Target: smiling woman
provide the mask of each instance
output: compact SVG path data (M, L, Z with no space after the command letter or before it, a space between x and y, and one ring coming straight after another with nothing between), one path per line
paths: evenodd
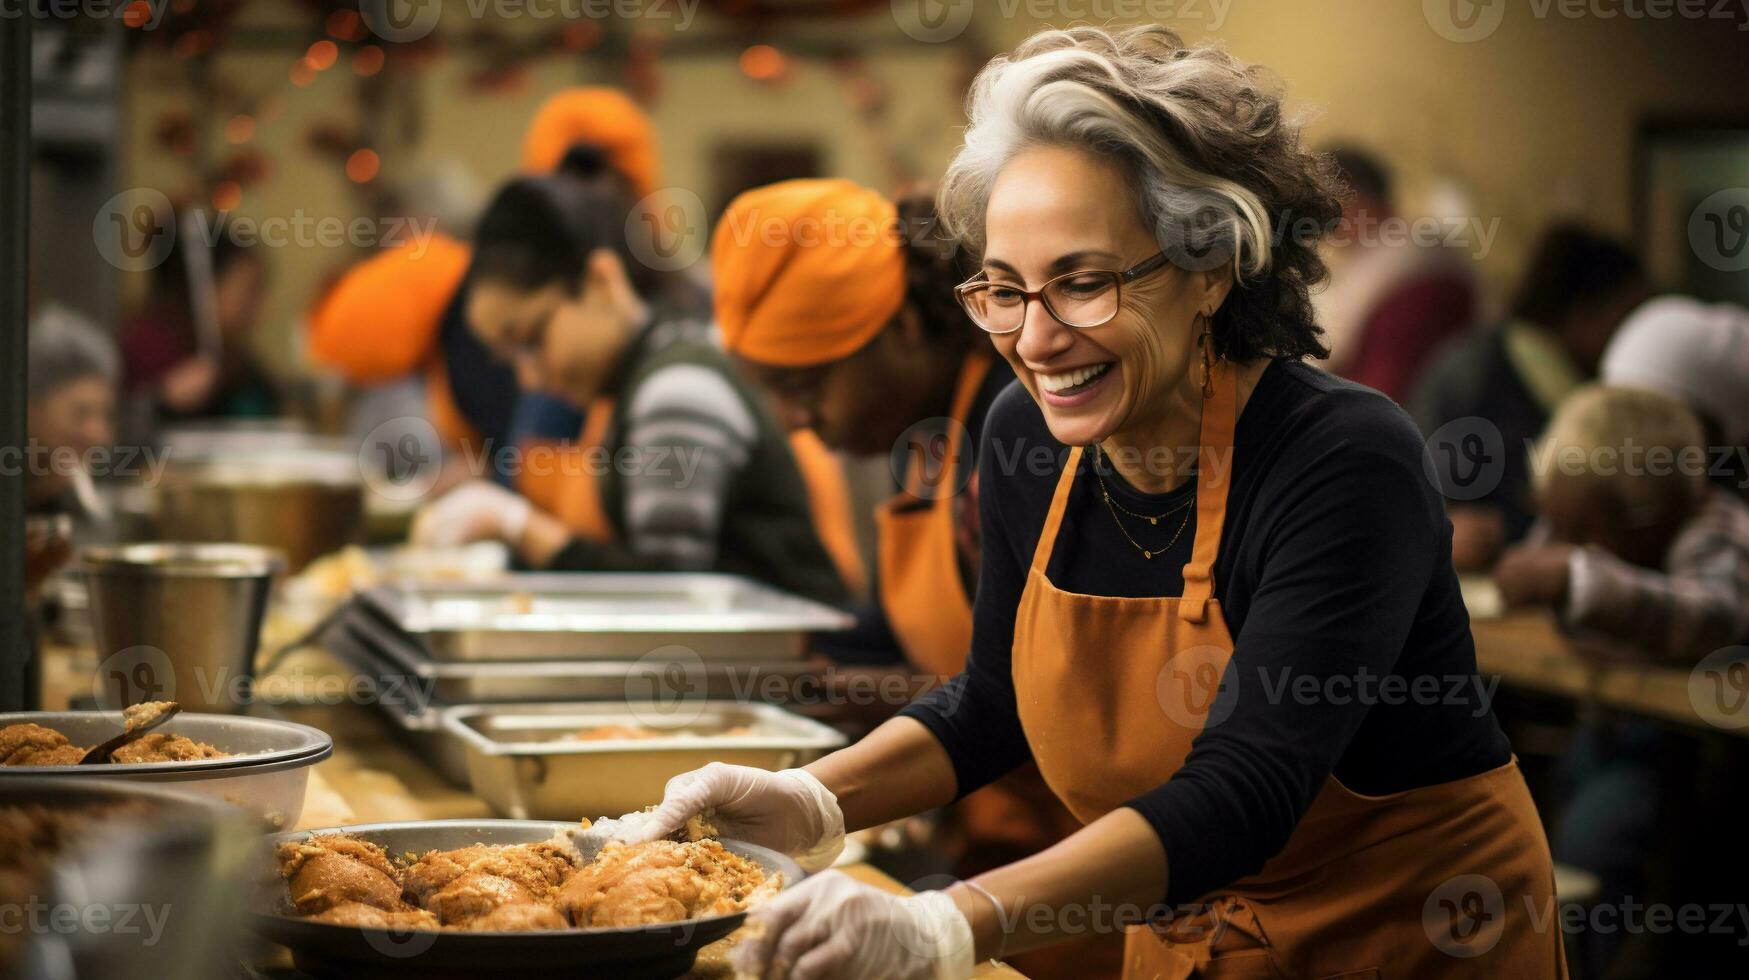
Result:
M1338 208L1326 161L1305 152L1261 70L1152 26L1116 34L1089 28L1042 33L986 68L973 90L966 144L943 184L941 208L982 266L957 294L1019 378L990 408L979 458L982 561L966 670L857 744L785 777L715 766L686 781L648 829L670 829L700 806L726 819L770 818L815 853L842 827L864 827L962 797L1030 761L1084 828L1047 850L927 897L881 901L819 875L761 913L769 928L741 954L762 975L902 977L965 977L977 959L1041 947L1092 930L1126 928L1125 978L1564 976L1548 845L1528 791L1480 687L1440 496L1422 471L1423 444L1412 422L1390 399L1301 363L1322 350L1307 296L1324 274L1313 245ZM1061 469L1015 465L1041 451Z

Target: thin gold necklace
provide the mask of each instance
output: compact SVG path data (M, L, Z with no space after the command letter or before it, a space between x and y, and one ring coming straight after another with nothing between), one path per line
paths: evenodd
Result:
M1182 534L1187 525L1190 514L1190 506L1195 500L1194 494L1182 502L1157 515L1144 515L1129 510L1116 502L1106 486L1099 469L1099 447L1094 445L1093 471L1103 500L1120 532L1130 544L1150 560L1156 555L1169 551ZM1165 545L1157 549L1149 549L1137 542L1127 529L1119 515L1120 511L1134 518L1146 520L1152 525L1157 525L1159 520L1183 509L1184 515L1177 529Z

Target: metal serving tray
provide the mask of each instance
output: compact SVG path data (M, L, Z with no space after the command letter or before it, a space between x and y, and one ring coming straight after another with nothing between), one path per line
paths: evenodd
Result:
M541 704L455 708L444 714L443 725L465 748L472 790L502 814L519 819L572 819L618 816L660 802L668 779L715 761L775 770L803 765L845 745L845 737L829 727L770 705L702 701L613 705ZM569 737L582 730L608 725L665 732L654 738L582 740Z
M798 680L823 674L822 666L803 660L753 661L706 660L679 653L675 657L649 656L633 661L604 660L455 663L432 661L388 627L361 617L349 615L323 633L322 644L348 661L355 670L380 682L385 693L392 690L417 709L427 703L455 705L549 702L640 701L667 696L738 700L771 700L798 689Z
M283 879L271 872L261 876L250 918L252 928L268 940L290 948L297 970L323 980L519 980L535 977L614 978L618 980L668 980L688 973L700 948L733 932L747 917L741 912L639 927L538 930L533 932L399 931L333 925L295 915ZM543 841L578 828L574 821L446 820L352 825L268 837L270 845L328 834L349 834L377 844L392 854L454 849L478 843L511 844ZM804 872L792 859L769 849L734 840L721 841L726 850L759 863L768 874L782 874L784 889L804 879ZM585 860L594 858L595 846L585 838L576 843Z
M849 629L855 619L831 607L734 576L710 574L521 573L484 583L404 582L367 590L360 599L413 639L434 660L460 662L603 659L632 660L660 647L681 646L706 659L763 660L796 659L805 655L808 633Z

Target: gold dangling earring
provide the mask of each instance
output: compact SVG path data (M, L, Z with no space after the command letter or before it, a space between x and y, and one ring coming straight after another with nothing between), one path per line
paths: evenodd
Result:
M1208 323L1208 317L1198 313L1198 319L1202 325L1202 330L1198 338L1198 344L1200 349L1202 373L1202 389L1205 399L1213 398L1214 393L1212 374L1214 363L1214 356L1212 348L1212 336Z

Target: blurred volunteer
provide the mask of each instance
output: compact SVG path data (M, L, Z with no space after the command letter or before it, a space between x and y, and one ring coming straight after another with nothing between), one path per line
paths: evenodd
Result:
M378 386L411 376L423 379L426 415L446 447L480 452L525 441L574 439L584 424L576 410L520 399L513 370L493 357L469 330L465 316L471 247L454 237L439 232L423 240L398 243L348 269L311 310L308 341L312 358L357 385ZM655 191L660 175L654 130L646 114L622 92L604 87L579 87L561 91L542 104L526 133L521 166L530 174L553 174L568 152L580 146L593 148L601 164L588 175L573 173L578 179L598 181L636 200ZM518 483L519 489L548 505L556 485Z
M747 575L789 591L832 601L845 599L844 586L813 528L807 491L782 433L760 400L748 391L700 321L659 318L638 286L645 273L625 238L630 201L604 187L554 176L515 179L500 191L479 223L470 274L467 319L476 337L515 370L522 389L550 394L588 408L585 434L562 453L529 453L522 465L556 482L553 513L516 493L485 481L470 481L427 507L415 519L413 539L443 545L488 538L507 542L532 567L577 570L716 571Z
M991 407L981 457L982 561L967 670L849 749L780 774L718 764L675 779L645 833L660 834L709 807L725 835L781 847L818 870L839 850L844 832L944 804L1031 760L1085 828L1045 852L942 890L899 899L824 873L779 896L754 915L765 929L737 950L742 966L761 976L856 978L967 977L975 961L1127 924L1126 977L1563 977L1548 844L1522 776L1481 692L1439 495L1422 471L1423 439L1389 399L1302 363L1322 351L1307 294L1324 274L1314 238L1339 213L1325 159L1307 154L1260 71L1152 25L1116 35L1090 28L1040 34L986 68L973 90L966 141L940 194L947 225L982 257L982 270L959 294L1021 381ZM998 465L1043 446L1053 466Z

